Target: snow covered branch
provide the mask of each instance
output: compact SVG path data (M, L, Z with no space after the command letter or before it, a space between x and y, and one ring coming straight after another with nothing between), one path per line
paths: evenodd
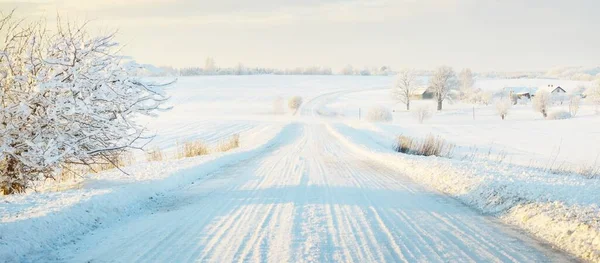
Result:
M54 178L60 171L60 163L83 163L112 162L111 158L134 146L139 141L148 139L144 134L145 129L134 121L135 116L144 115L154 116L158 111L167 109L161 106L168 98L162 90L163 84L156 84L134 76L138 65L125 59L118 54L118 44L112 34L97 37L88 35L85 23L78 26L60 23L55 32L46 37L41 25L5 26L12 19L3 19L0 28L6 29L6 39L0 62L1 89L0 128L4 131L0 138L0 168L2 172L0 187L5 194L24 191L30 181L42 178Z

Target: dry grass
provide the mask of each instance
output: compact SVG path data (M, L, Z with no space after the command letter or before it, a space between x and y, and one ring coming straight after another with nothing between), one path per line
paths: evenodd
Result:
M233 134L229 139L225 140L220 143L219 144L216 149L217 152L226 152L233 149L238 148L240 145L240 139L239 134Z
M133 164L135 161L134 155L130 151L127 151L116 154L111 155L113 156L108 156L106 160L101 163L91 165L91 169L96 172L99 172L116 168L119 168Z
M155 147L150 149L146 152L146 160L149 162L159 161L163 161L165 159L165 155L159 147Z
M195 141L191 141L185 142L182 144L178 144L177 158L179 159L184 158L210 154L209 153L209 147L203 142L199 140Z
M440 137L431 135L429 135L423 140L417 139L406 136L398 136L396 145L395 146L395 150L398 152L415 155L430 156L451 157L454 149L455 145L449 143Z

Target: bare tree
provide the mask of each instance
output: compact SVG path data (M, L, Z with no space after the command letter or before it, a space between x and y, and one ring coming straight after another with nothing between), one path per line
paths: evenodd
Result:
M473 88L475 82L473 76L472 71L468 68L466 68L461 71L459 75L460 86L461 100L465 100L472 101L472 97L475 92Z
M433 90L434 96L437 101L437 110L441 112L443 105L443 101L448 97L449 91L457 87L458 83L455 72L451 67L446 66L442 66L435 70L430 82L430 86Z
M594 85L594 86L586 90L586 94L588 99L595 105L595 108L596 114L600 114L600 81L597 81Z
M551 96L549 92L544 90L538 90L535 95L533 99L533 106L535 111L542 113L542 114L545 119L548 115L548 111L550 107L551 101Z
M207 57L205 61L204 71L207 73L216 73L217 69L216 63L214 59L211 57Z
M425 120L430 118L432 114L430 107L426 106L421 106L417 107L414 113L415 116L419 123L423 123L424 121Z
M417 75L415 71L411 69L403 69L398 72L396 79L395 85L392 89L392 97L396 100L400 101L406 105L406 111L410 110L410 106L411 96L414 91L419 84L420 83L417 78Z
M569 111L570 113L573 117L576 116L579 110L581 101L581 97L578 95L572 95L569 101Z

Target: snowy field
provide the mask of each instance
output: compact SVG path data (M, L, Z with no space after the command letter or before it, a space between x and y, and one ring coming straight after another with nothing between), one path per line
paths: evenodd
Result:
M595 167L600 151L600 115L595 114L593 106L584 104L576 117L566 120L545 120L528 105L515 105L504 122L496 113L495 105L475 106L475 119L472 105L447 103L444 110L421 124L404 107L389 97L394 77L326 76L210 76L180 78L176 86L168 90L173 108L156 118L141 119L157 137L148 146L164 149L169 157L164 162L145 162L143 153L136 154L136 163L124 169L129 176L114 170L86 176L72 181L42 183L33 192L0 198L0 257L9 261L141 261L152 260L257 261L427 261L442 262L450 260L533 262L570 259L559 255L546 244L587 260L600 261L600 208L600 179L591 179L575 174L551 174L543 168L576 167ZM457 146L451 158L405 156L391 151L395 135L423 137L429 134L439 135ZM177 143L198 139L214 146L234 134L240 134L241 147L233 151L177 160L173 158ZM484 80L475 84L483 90L497 90L505 86L539 86L549 80ZM384 106L394 110L392 123L371 123L364 121L364 115L372 106ZM296 114L275 103L296 95L301 95L306 103ZM496 218L530 233L543 244L497 222ZM169 242L191 249L169 253ZM203 234L199 236L184 235L191 229ZM125 232L118 241L109 238ZM431 105L426 100L412 105ZM171 225L181 219L182 226ZM420 227L420 219L429 223ZM476 208L476 213L463 204ZM553 109L566 108L557 104Z
M148 124L148 129L157 136L148 146L152 147L157 146L167 151L174 150L177 143L186 141L199 139L210 144L215 144L233 134L240 133L241 135L261 133L274 127L278 127L290 121L289 115L294 114L287 108L287 99L293 96L302 96L304 100L309 100L326 93L341 91L356 90L385 87L389 86L390 77L372 77L368 78L337 76L316 77L312 76L258 76L227 76L183 77L178 80L177 85L168 91L171 98L169 103L174 109L161 114L160 118L145 119L141 121ZM244 145L252 142L252 138L241 140ZM283 101L278 106L274 105L279 98Z
M339 97L327 106L326 112L337 117L342 116L352 123L385 135L390 138L400 135L422 138L430 134L436 135L456 145L453 158L462 159L484 158L509 163L542 168L560 168L600 167L600 116L596 114L594 105L584 104L575 118L565 120L545 120L540 113L534 112L531 102L526 105L516 105L510 108L506 121L500 119L493 101L489 106L446 102L442 112L435 112L435 101L413 101L412 109L424 106L430 108L433 116L420 124L412 112L407 112L404 105L392 99L389 90L377 90L375 91L353 92ZM545 83L565 83L570 86L591 85L587 82L546 80L484 80L476 83L477 87L487 91L496 92L504 87L539 86ZM383 124L359 123L351 122L358 119L358 108L364 113L374 106L384 106L394 111L392 122ZM552 106L551 111L568 111L568 102Z

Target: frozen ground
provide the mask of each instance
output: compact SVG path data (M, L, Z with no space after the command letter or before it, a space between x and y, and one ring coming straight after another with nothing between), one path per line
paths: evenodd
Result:
M598 199L600 191L598 180L569 175L553 175L521 166L511 166L484 158L466 160L407 156L389 151L392 137L401 133L418 135L448 127L442 135L463 148L474 145L515 156L524 148L532 159L547 153L542 142L537 140L538 132L553 138L564 122L572 122L586 139L594 140L596 118L586 108L578 118L549 124L527 109L517 110L505 123L483 108L474 123L463 107L458 105L423 124L416 124L409 113L397 112L392 124L373 124L355 121L357 109L379 104L393 106L384 88L393 82L389 77L297 76L218 77L181 78L177 87L170 91L175 108L157 119L144 120L157 135L153 145L172 151L178 140L202 139L211 144L240 132L242 147L232 152L164 162L139 163L125 169L132 175L124 176L115 171L88 176L70 184L49 184L25 195L3 197L0 201L0 259L11 261L40 262L69 262L258 261L415 262L480 261L511 262L562 262L574 259L550 247L560 248L582 258L594 261L600 260ZM273 101L278 97L288 97L301 94L307 102L296 115L273 113ZM526 136L531 145L513 149L510 138L494 139L513 129L513 124L520 124L512 134ZM569 156L578 149L589 153L596 150L586 142L570 149L561 147L560 155ZM484 132L490 129L493 134L468 144L472 137L461 132ZM573 163L590 161L583 155L568 160ZM524 229L545 243L524 234ZM581 143L583 139L568 142Z

